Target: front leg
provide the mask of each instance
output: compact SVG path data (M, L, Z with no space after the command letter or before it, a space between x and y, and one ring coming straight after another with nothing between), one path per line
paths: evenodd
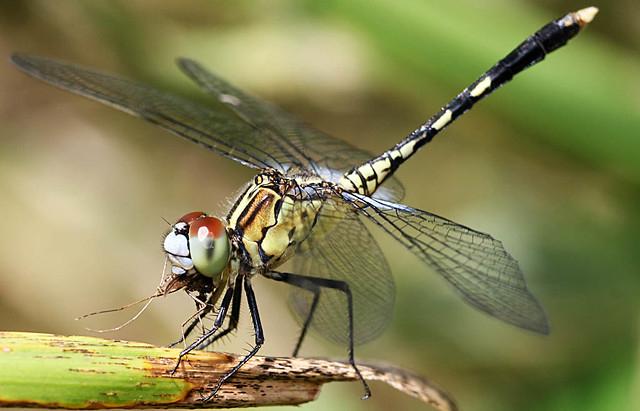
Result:
M230 287L226 291L221 303L220 308L212 328L183 350L180 353L178 357L177 362L174 368L171 372L172 375L176 372L182 360L182 358L195 349L197 349L204 342L216 333L217 331L222 325L229 307L231 303L234 289Z
M196 327L214 308L213 303L213 294L211 294L203 304L200 300L196 300L196 306L197 312L184 322L181 327L182 329L182 334L181 338L168 345L169 348L175 347L177 345L182 342L186 344L186 340ZM184 325L191 320L189 324L185 330Z
M197 348L197 349L201 350L212 344L233 331L236 330L239 322L240 312L241 299L242 295L242 287L238 286L234 287L233 299L231 305L231 311L228 324L226 328L222 330L217 334L213 336L209 339L201 343Z
M220 379L212 392L203 399L204 402L211 400L216 394L222 385L230 378L250 359L259 351L264 342L264 335L260 318L254 292L250 283L250 279L247 275L243 280L245 293L247 297L247 301L253 324L255 336L255 345L247 355L235 366Z

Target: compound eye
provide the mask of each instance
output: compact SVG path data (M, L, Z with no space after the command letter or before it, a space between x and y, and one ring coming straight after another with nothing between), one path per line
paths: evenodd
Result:
M177 222L178 223L182 222L188 224L189 224L195 220L205 216L207 215L204 212L200 211L195 211L186 214L180 218Z
M230 244L224 224L220 219L207 216L201 217L190 222L189 231L189 245L191 258L196 269L200 274L213 278L217 278L227 266L230 255Z

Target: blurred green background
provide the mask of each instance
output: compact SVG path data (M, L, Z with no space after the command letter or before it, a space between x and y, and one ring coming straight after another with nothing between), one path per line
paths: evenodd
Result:
M74 317L100 308L118 306L154 292L163 263L160 241L168 221L196 208L223 214L234 193L251 175L251 171L131 117L44 85L18 72L7 60L11 51L31 52L89 65L202 98L173 65L174 56L193 57L242 88L280 104L307 121L364 149L379 152L394 144L537 28L566 12L590 5L574 1L363 1L183 1L29 1L0 3L0 190L0 212L3 218L0 240L0 329L87 335L83 327L115 326L133 312L76 322ZM468 113L398 172L407 190L406 202L500 237L524 269L530 286L548 310L553 333L545 338L508 326L470 309L435 274L381 233L376 234L394 270L398 291L394 323L381 339L356 350L360 361L383 360L418 371L451 392L463 410L640 410L639 276L640 182L640 14L637 1L599 1L600 13L584 33ZM188 297L175 295L155 304L138 322L108 337L165 344L179 336L179 325L193 310ZM360 402L361 387L355 383L327 386L317 402L303 406L307 410L418 410L426 406L376 383L372 400ZM256 284L267 339L264 354L288 355L295 344L297 326L286 310L284 287L259 278ZM239 333L216 349L241 351L253 340L245 310ZM317 339L308 339L302 354L317 356L344 356L343 350Z

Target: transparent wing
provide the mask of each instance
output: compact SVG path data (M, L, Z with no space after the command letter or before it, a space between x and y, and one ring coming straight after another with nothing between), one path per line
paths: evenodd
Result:
M392 319L395 296L395 285L387 262L381 250L367 229L349 205L332 202L330 198L324 205L310 237L302 243L294 259L294 273L346 281L349 285L352 292L354 305L354 343L361 344L370 341L382 333ZM310 328L325 338L343 345L348 345L348 316L346 295L339 291L323 288L316 311ZM309 312L312 298L312 294L308 291L292 287L289 302L296 319L303 324Z
M285 173L291 165L303 166L290 151L290 146L284 147L281 138L266 130L260 129L230 113L222 107L206 107L185 99L141 84L74 65L34 56L15 54L11 59L24 72L58 87L98 101L158 125L174 133L222 155L254 168L273 168Z
M501 242L488 235L463 226L433 214L398 204L350 193L343 193L344 199L352 204L361 214L365 215L439 273L473 306L497 318L522 328L545 334L549 331L546 315L540 304L528 289L522 273L516 260L506 252Z
M345 172L373 157L370 153L356 148L344 141L335 138L309 126L273 104L248 95L207 70L195 61L187 59L178 59L178 65L182 71L192 79L204 90L225 104L243 120L259 129L269 130L280 136L285 148L282 153L274 154L277 161L290 168L295 165L301 165L305 169L313 171L325 180L337 182ZM373 197L396 201L401 200L404 195L404 190L400 182L394 178L389 178Z

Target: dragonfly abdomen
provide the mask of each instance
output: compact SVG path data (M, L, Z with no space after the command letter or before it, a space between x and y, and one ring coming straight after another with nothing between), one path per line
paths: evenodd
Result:
M533 34L461 92L437 113L395 146L380 155L345 173L339 184L343 189L369 196L373 195L379 186L389 177L407 160L424 145L432 140L437 134L465 112L472 108L474 104L511 80L513 76L544 59L547 54L564 45L579 32L581 28L591 21L597 12L596 8L590 7L566 15L547 24Z

